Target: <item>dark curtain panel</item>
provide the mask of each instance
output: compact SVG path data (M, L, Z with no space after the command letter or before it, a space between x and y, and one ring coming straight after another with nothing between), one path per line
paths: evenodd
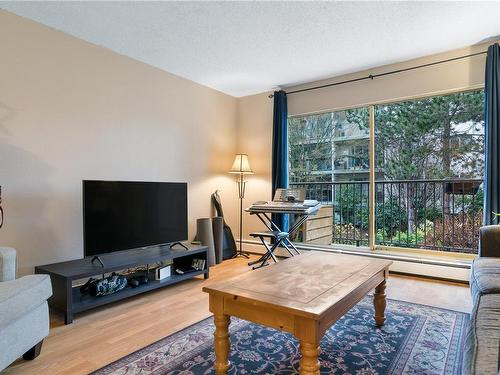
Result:
M496 43L488 48L486 64L485 83L485 156L484 209L484 219L483 225L498 224L500 219L494 216L492 212L500 213L500 143L500 45Z
M273 136L272 143L272 191L273 197L277 188L288 188L288 152L287 117L288 117L286 93L281 90L274 92ZM280 229L286 231L288 228L288 215L280 214L273 214L272 217L273 222L277 224Z

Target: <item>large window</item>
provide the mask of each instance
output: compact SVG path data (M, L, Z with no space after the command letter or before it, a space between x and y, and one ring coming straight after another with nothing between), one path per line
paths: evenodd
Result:
M308 223L297 240L323 244L342 244L360 246L382 246L418 248L443 251L476 252L478 243L478 229L481 224L483 195L482 180L484 169L484 91L478 90L356 109L289 118L290 180L292 185L305 187L308 198L322 200L324 207L320 215ZM370 168L370 151L372 147L374 156L373 169ZM374 189L374 203L370 206L370 189ZM371 111L375 120L370 123Z

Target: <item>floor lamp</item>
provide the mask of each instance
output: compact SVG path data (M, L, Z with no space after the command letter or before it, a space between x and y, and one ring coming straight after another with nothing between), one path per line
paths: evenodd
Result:
M238 184L238 191L240 202L240 210L239 233L239 248L234 257L243 256L249 259L249 254L242 251L242 234L243 212L243 201L245 194L246 181L244 181L244 175L249 174L253 174L253 171L251 170L247 154L236 154L233 164L229 173L240 175L237 182Z

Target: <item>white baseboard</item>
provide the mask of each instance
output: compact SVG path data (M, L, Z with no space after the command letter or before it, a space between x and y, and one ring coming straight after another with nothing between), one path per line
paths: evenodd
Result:
M446 279L467 282L469 281L470 270L467 268L441 265L437 264L432 264L432 262L424 260L420 261L416 261L413 259L405 261L398 257L397 259L393 259L393 264L390 269L392 271L419 276L423 276L442 279ZM243 249L246 251L257 254L262 254L266 251L261 244L246 240L248 241L243 241ZM280 248L276 250L275 254L279 256L287 257L289 256L286 250ZM337 249L319 249L316 251L324 251L341 253L345 253L347 252ZM370 254L365 252L361 255L365 256L380 257L376 253ZM390 259L390 257L384 256L384 258ZM301 251L307 251L309 250L301 249Z
M417 263L394 260L393 264L390 268L391 271L420 276L424 276L442 279L469 282L470 274L470 270L465 268L460 268L448 266L444 266L429 264Z

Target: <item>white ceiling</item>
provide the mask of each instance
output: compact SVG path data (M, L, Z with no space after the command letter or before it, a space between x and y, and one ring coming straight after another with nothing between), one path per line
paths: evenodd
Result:
M267 91L278 86L282 87L360 70L474 44L500 34L500 2L241 2L0 2L0 8L7 10L122 54L237 97Z

